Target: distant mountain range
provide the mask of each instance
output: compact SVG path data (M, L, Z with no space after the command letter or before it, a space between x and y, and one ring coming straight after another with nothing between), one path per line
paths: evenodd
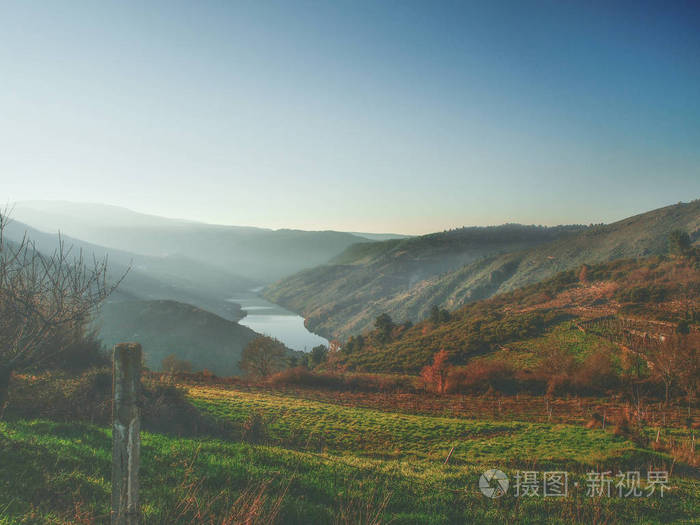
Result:
M109 347L118 342L136 340L143 345L149 366L158 370L162 358L171 353L194 364L196 369L207 368L219 375L237 374L241 350L257 333L237 323L246 314L230 298L259 287L271 280L320 263L340 253L352 243L369 241L364 236L340 232L313 232L213 225L141 214L113 206L59 202L16 203L12 211L12 221L5 232L8 241L18 241L26 234L40 252L53 252L59 245L59 229L65 243L76 255L81 251L87 259L108 257L109 278L114 281L126 275L118 288L103 305L94 325L102 342ZM393 234L377 234L383 238Z
M240 291L247 291L281 278L263 291L268 299L305 317L308 328L328 338L343 338L369 330L378 314L389 313L396 322L424 320L434 304L452 310L466 304L546 279L557 273L588 263L665 253L670 232L678 228L689 233L696 244L700 238L700 201L665 207L608 225L543 227L512 224L494 227L465 228L414 237L378 234L357 234L328 231L315 232L212 225L145 215L112 206L65 203L22 203L15 206L11 223L6 233L10 241L27 233L41 251L53 251L58 245L57 229L67 234L64 242L89 257L109 257L110 278L116 279L129 270L126 279L104 305L97 322L105 345L134 338L146 346L150 366L156 367L169 352L219 374L235 373L240 351L256 333L235 323L244 316L239 305L226 301Z
M696 243L700 237L700 200L659 209L607 225L546 228L511 225L489 228L468 228L407 239L352 246L328 263L286 278L266 289L265 294L268 299L303 315L310 329L326 337L346 337L369 329L377 315L387 312L398 322L424 319L433 305L454 309L467 303L536 282L584 263L602 262L620 258L665 253L670 231L679 228L689 233Z
M158 257L148 256L108 248L63 235L63 243L76 256L81 250L88 262L93 257L100 259L108 257L109 278L114 282L126 275L117 290L109 297L108 301L166 299L186 302L211 311L230 320L239 320L244 316L238 305L225 301L236 291L254 286L254 281L243 278L218 267L207 265L179 256ZM18 241L26 234L40 252L51 253L59 247L59 235L39 231L13 219L9 224L5 232L9 241Z
M331 231L306 231L289 229L273 230L261 228L217 225L160 217L138 213L124 208L99 204L44 201L16 202L12 213L16 219L44 232L54 233L59 229L69 236L109 248L153 257L186 259L249 281L258 285L270 283L304 269L324 263L353 244L375 238L398 237L393 234L359 234Z

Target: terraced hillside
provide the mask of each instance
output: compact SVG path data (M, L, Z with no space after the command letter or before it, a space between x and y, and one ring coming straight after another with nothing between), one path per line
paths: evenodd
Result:
M623 368L619 363L623 350L648 335L656 338L674 335L681 326L695 337L700 329L700 271L696 258L654 257L624 259L562 272L545 281L469 304L450 313L448 319L435 320L427 319L412 326L394 325L390 333L374 330L350 339L334 358L336 366L375 372L417 373L442 349L449 354L451 363L461 366L476 358L503 359L518 371L534 370L543 365L556 351L563 350L580 361L595 353L604 353L617 362L616 369L621 374Z

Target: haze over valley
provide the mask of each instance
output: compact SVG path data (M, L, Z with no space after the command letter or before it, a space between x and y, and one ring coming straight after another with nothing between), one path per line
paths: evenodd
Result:
M700 2L649 2L384 0L140 1L122 0L1 1L0 12L0 525L647 525L700 523Z
M245 345L258 333L279 339L291 349L306 352L333 339L343 340L371 329L377 316L386 312L397 322L417 322L426 318L433 307L451 309L541 280L581 264L665 253L669 232L678 229L691 232L692 241L700 238L700 201L670 206L608 225L527 226L512 224L490 227L465 227L421 236L379 235L325 231L313 232L213 225L141 214L113 206L64 202L15 203L8 238L17 241L26 233L40 251L49 252L58 246L60 229L64 243L89 258L108 257L111 280L123 279L100 310L93 326L107 347L125 338L142 341L148 365L157 370L163 358L170 354L192 363L195 370L207 369L221 375L238 374L237 362ZM213 322L214 330L202 329Z

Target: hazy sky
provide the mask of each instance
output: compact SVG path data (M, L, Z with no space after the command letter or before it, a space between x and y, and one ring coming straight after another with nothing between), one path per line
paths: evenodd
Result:
M0 2L0 200L57 199L111 203L144 212L227 224L416 233L464 225L516 222L541 224L608 221L678 201L700 197L700 5L696 2L530 2L260 1L22 1Z

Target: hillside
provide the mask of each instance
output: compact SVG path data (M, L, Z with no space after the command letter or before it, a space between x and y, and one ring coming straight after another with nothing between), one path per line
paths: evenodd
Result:
M238 365L243 348L258 335L253 330L193 306L173 301L124 301L120 302L109 302L103 305L95 323L99 336L105 346L110 347L119 342L138 341L143 347L148 368L159 370L162 359L168 355L174 354L180 359L190 361L196 370L208 369L218 375L232 375L240 373Z
M413 292L429 279L434 278L491 255L511 252L572 235L583 227L577 226L550 228L516 225L504 225L499 227L465 228L406 239L353 245L325 265L298 273L267 288L264 293L268 299L303 315L311 329L325 336L343 337L368 328L372 320L396 298ZM388 310L396 319L406 319L412 316L398 305ZM426 310L432 304L425 304Z
M669 231L676 229L688 231L695 242L700 238L700 200L661 208L607 225L599 225L586 228L566 227L548 229L518 226L464 229L403 240L353 246L329 263L284 279L266 290L266 297L306 317L309 328L327 337L345 337L368 329L377 315L386 311L397 321L415 321L425 318L433 305L454 309L467 303L544 279L562 271L588 263L665 253Z
M441 350L447 351L451 364L463 365L477 358L499 359L518 370L543 370L548 374L553 367L552 356L562 351L577 361L599 351L619 361L624 348L633 347L635 341L662 340L676 333L679 326L685 324L695 341L700 332L700 263L697 258L675 258L652 256L638 259L625 259L566 271L544 281L466 305L437 321L428 319L411 326L395 325L389 334L374 330L359 338L353 337L335 357L338 365L349 369L388 372L417 373Z
M324 263L354 243L369 242L367 238L349 233L332 231L306 231L290 229L273 230L262 228L217 225L176 219L171 219L138 213L120 207L97 204L62 202L39 201L16 204L12 212L17 219L43 231L54 232L58 229L73 237L108 247L154 257L177 256L252 280L258 285L272 282L301 270Z

